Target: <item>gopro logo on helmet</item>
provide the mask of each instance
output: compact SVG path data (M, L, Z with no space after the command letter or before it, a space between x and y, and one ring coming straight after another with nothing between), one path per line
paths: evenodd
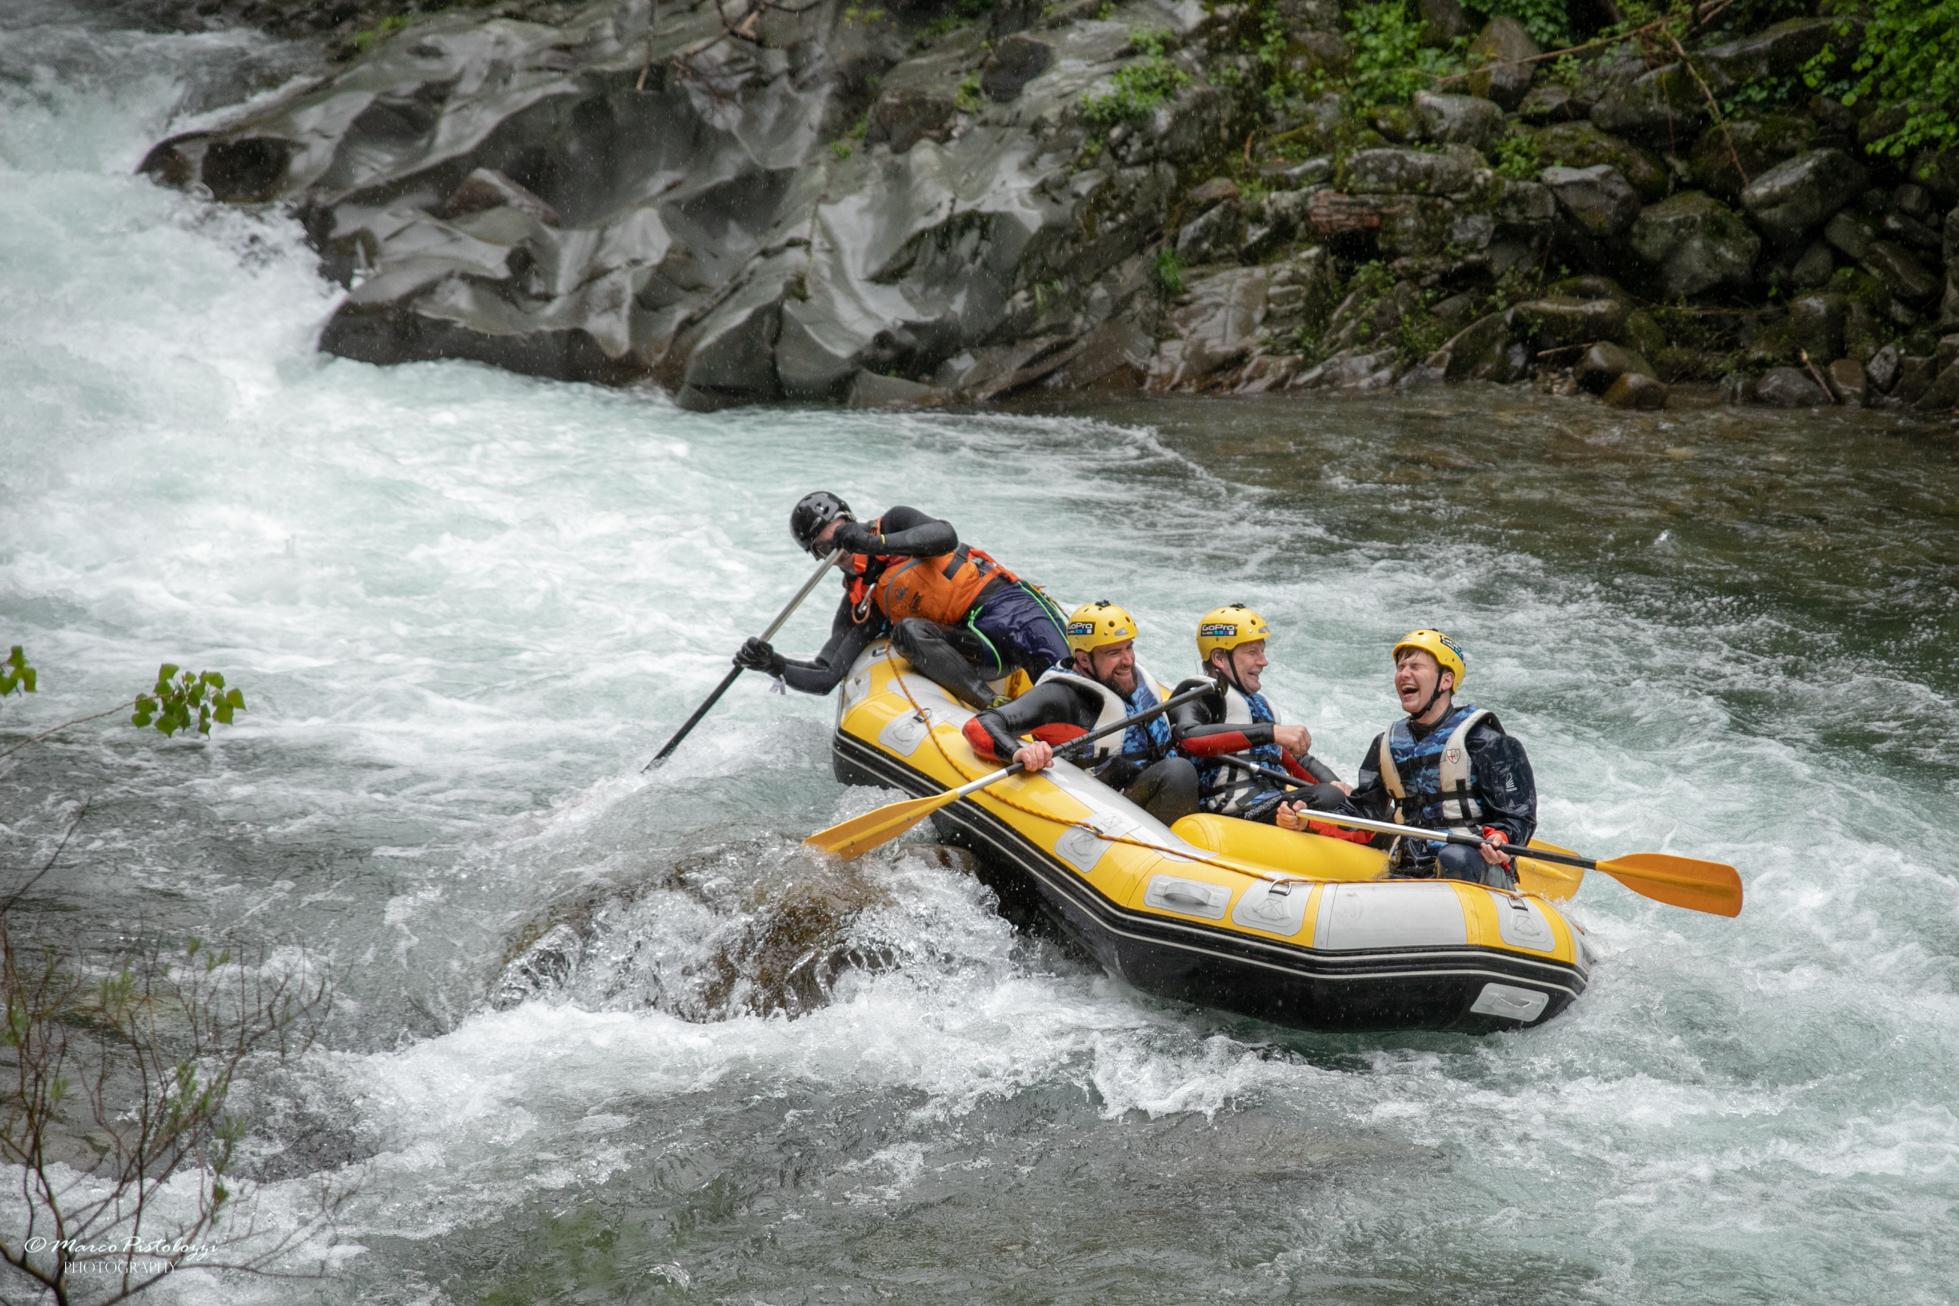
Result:
M1215 623L1203 626L1199 631L1200 636L1208 638L1233 636L1239 631L1236 624Z
M1073 622L1066 627L1066 634L1071 637L1085 636L1093 634L1094 626L1092 622Z
M1447 648L1466 663L1466 656L1457 644L1450 638L1446 636L1439 636L1442 645Z

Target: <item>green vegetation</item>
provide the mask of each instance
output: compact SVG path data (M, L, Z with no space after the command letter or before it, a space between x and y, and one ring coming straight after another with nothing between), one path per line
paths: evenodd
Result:
M200 734L209 735L212 724L232 724L236 712L247 709L241 690L227 688L223 674L207 671L194 674L167 662L160 667L154 685L131 700L92 715L64 722L0 751L1 758L72 726L134 708L131 724L140 728L152 726L168 737L194 726ZM22 645L15 645L6 659L0 661L0 698L16 692L37 692L37 671L27 663Z
M7 659L0 662L0 698L17 692L36 693L37 673L26 661L22 645L13 645Z
M1138 30L1131 33L1131 45L1141 56L1111 76L1112 91L1105 95L1086 97L1084 103L1087 119L1097 135L1104 135L1118 125L1144 118L1191 82L1191 78L1167 57L1172 37L1165 31Z
M411 25L420 15L397 14L382 18L372 27L358 32L352 37L354 48L364 54L380 42Z
M926 43L972 24L988 15L994 6L996 0L955 0L950 10L926 26L920 34L920 43ZM883 10L871 11L879 17L883 16Z
M1499 16L1512 17L1521 22L1539 44L1549 51L1572 44L1573 31L1566 0L1465 0L1462 6L1466 16L1479 25Z
M1166 245L1157 255L1152 270L1155 279L1168 296L1174 297L1183 294L1185 287L1183 261L1174 249Z
M1879 0L1861 8L1868 18L1861 50L1846 69L1832 48L1821 52L1803 71L1806 84L1851 106L1867 101L1891 102L1903 109L1901 125L1871 146L1899 158L1914 147L1950 148L1959 144L1959 0Z
M1354 6L1349 12L1354 73L1351 91L1355 107L1406 103L1416 91L1431 88L1442 77L1462 71L1460 54L1420 46L1422 23L1406 0L1378 0Z
M1495 140L1492 147L1493 161L1498 175L1513 180L1535 180L1543 167L1537 135L1512 123L1506 133Z
M960 82L955 92L955 103L958 110L967 113L978 113L984 105L981 96L981 83L982 75L980 69L974 69Z

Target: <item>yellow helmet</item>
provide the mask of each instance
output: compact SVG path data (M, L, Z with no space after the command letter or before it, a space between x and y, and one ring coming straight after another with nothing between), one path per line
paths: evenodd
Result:
M1071 616L1065 629L1066 641L1071 652L1079 653L1135 639L1137 632L1136 622L1124 608L1105 600L1080 606Z
M1442 669L1454 672L1453 692L1460 691L1465 677L1465 658L1457 643L1437 630L1423 629L1411 632L1395 644L1390 659L1398 664L1402 651L1409 649L1416 649L1429 653Z
M1210 611L1201 618L1197 631L1196 641L1201 665L1208 667L1212 652L1219 649L1230 651L1242 644L1268 639L1272 632L1261 615L1242 604L1231 604Z

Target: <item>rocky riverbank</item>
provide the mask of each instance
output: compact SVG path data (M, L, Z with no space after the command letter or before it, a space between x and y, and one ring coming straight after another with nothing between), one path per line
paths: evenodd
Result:
M1467 55L1398 104L1368 93L1352 17L1332 0L1278 0L1268 7L1108 1L922 0L912 7L608 0L582 7L508 4L414 16L398 6L223 0L204 14L327 33L344 62L218 129L162 141L142 164L154 178L235 204L291 206L348 296L322 332L323 350L373 362L465 357L539 375L666 386L691 407L790 399L868 404L993 398L1036 387L1160 391L1367 390L1470 378L1600 394L1608 404L1661 408L1683 383L1741 402L1959 408L1959 151L1887 152L1895 111L1790 90L1826 46L1847 60L1862 35L1855 18L1799 16L1751 33L1708 27L1670 59L1631 39L1550 58L1512 18L1470 32L1453 0L1421 0L1426 48Z

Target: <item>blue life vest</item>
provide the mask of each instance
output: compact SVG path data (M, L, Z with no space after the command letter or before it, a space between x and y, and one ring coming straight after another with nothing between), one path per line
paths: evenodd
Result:
M1455 708L1418 741L1405 718L1395 722L1382 737L1377 764L1385 788L1395 801L1394 822L1433 829L1474 832L1484 812L1474 795L1474 765L1467 746L1468 734L1481 722L1494 719L1491 713L1467 704Z
M1258 804L1262 796L1277 791L1278 786L1254 773L1219 758L1194 758L1202 795L1201 806L1205 811L1234 815ZM1224 722L1231 724L1276 724L1279 720L1263 694L1246 694L1227 684L1223 690L1225 705ZM1272 768L1283 768L1283 750L1274 742L1247 749L1245 754Z

